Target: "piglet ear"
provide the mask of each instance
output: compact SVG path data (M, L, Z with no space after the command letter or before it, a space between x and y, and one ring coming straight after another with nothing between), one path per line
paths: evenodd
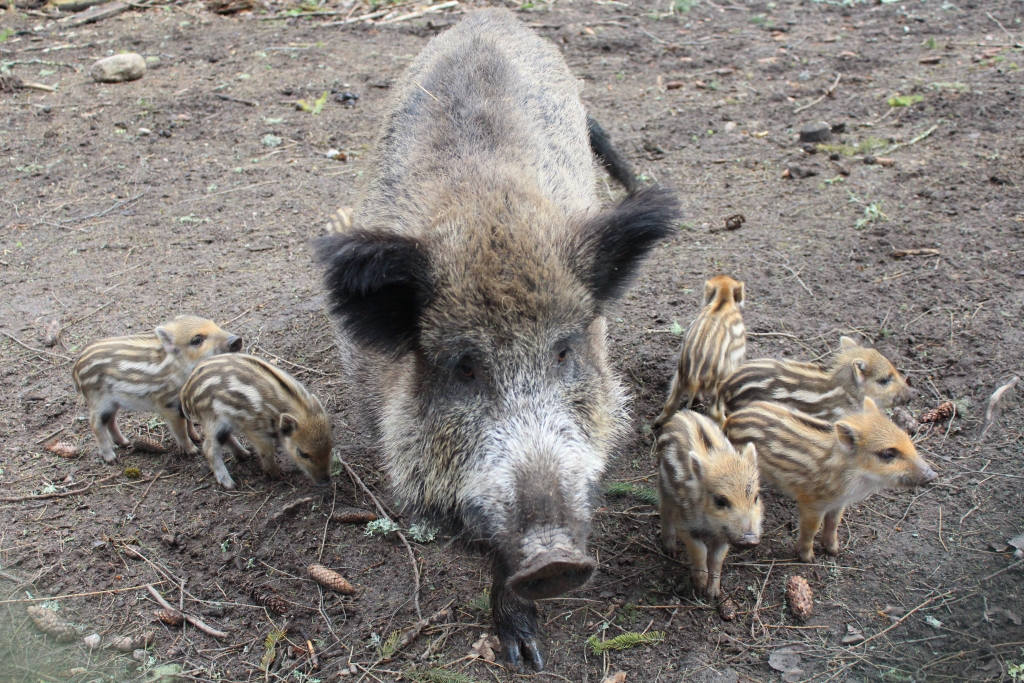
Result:
M753 442L749 442L741 449L741 456L748 459L753 463L756 464L757 459L756 448Z
M840 341L840 346L842 350L854 349L859 347L859 344L855 340L850 337L846 336L841 336Z
M674 194L663 188L654 187L631 192L619 205L588 220L582 225L571 245L568 257L573 268L600 305L615 300L624 293L643 260L658 242L674 234L680 217L679 203Z
M859 437L857 429L850 423L839 421L834 426L839 444L842 450L847 454L851 454L855 451Z
M745 283L740 282L734 287L733 296L735 303L742 309L744 304L745 298Z
M325 267L325 283L332 313L356 343L368 349L399 356L411 350L418 342L421 315L431 295L432 287L431 270L425 249L419 241L410 237L382 231L355 230L342 234L332 234L318 240L315 245L320 261Z
M155 333L161 343L162 347L166 353L171 354L177 353L178 349L175 343L172 333L167 329L163 327L156 327Z
M279 430L281 435L285 437L290 437L298 430L298 423L295 417L287 413L285 413L280 416L279 423Z

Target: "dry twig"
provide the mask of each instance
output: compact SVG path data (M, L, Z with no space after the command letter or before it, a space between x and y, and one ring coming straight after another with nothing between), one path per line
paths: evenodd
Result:
M84 493L96 485L117 477L120 473L116 473L94 481L82 488L64 492L58 492L42 494L35 494L0 498L0 502L19 502L27 500L35 500L55 498L60 498Z
M1019 382L1019 376L1014 376L1010 381L997 389L992 395L989 400L979 438L984 436L995 420L997 413L997 408L999 403L1007 393L1013 390Z
M830 87L826 89L820 97L794 110L794 114L799 113L816 105L828 97L832 96L841 79L841 73L837 73L835 80Z
M228 637L228 633L212 628L196 617L187 613L182 612L183 618L201 631L217 639L223 639ZM147 585L146 588L153 598L164 608L170 610L178 610L166 601L152 585Z

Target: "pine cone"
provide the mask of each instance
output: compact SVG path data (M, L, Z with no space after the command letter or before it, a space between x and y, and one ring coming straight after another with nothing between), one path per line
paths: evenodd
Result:
M351 583L338 573L319 564L313 564L308 567L309 574L317 583L334 591L346 595L354 594L356 590Z
M137 452L141 452L157 454L166 454L170 452L170 448L166 446L160 441L154 438L146 436L139 436L132 440L132 449Z
M45 449L61 457L68 458L76 458L79 454L79 449L75 444L65 441L54 441L45 446Z
M184 621L184 617L182 613L174 609L159 609L154 611L154 615L162 622L168 625L177 627L182 625Z
M738 613L738 609L736 603L731 599L726 597L720 600L717 607L720 618L724 621L730 622L735 620Z
M364 510L356 508L346 508L335 513L332 517L332 521L347 524L363 524L377 520L378 516L374 513L368 510Z
M953 417L956 413L956 407L954 403L947 401L941 404L937 407L922 414L917 420L921 423L935 423L945 421Z
M290 608L289 604L276 593L273 588L266 586L256 586L247 582L244 587L252 600L258 604L265 607L271 611L282 615L287 614Z
M129 636L117 637L113 638L108 644L108 649L115 649L122 652L133 652L134 650L147 648L152 645L155 639L155 634L152 630L133 637Z
M27 612L36 627L45 634L52 636L60 643L70 642L77 639L78 633L75 627L59 618L56 613L43 606L31 606L27 608Z
M806 580L802 576L795 575L790 577L787 583L786 598L792 615L800 621L806 621L813 614L813 594L811 589Z

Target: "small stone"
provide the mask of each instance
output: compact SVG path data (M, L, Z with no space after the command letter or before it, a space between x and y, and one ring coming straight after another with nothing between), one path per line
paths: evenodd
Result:
M136 53L128 53L115 55L96 61L90 69L90 75L94 81L104 83L115 83L136 80L142 77L146 70L146 63L144 58Z
M159 135L160 137L169 138L173 135L172 134L169 130L164 129L166 130L161 130L159 131Z
M846 122L839 122L831 126L831 132L834 134L842 134L846 132Z
M863 158L863 163L866 165L874 165L877 163L877 159L872 155L865 155Z
M94 633L94 634L87 636L83 639L84 644L91 650L94 650L100 647L102 639L100 635Z
M346 107L354 107L359 99L359 94L348 91L344 91L335 95L335 100Z
M829 156L830 160L833 161L840 161L841 159L841 154L838 152L831 152Z
M353 663L352 662L349 666L349 671L351 675L356 675L359 671L358 667Z
M335 149L330 149L325 155L328 159L342 161L342 162L347 161L347 156L345 152Z
M728 133L734 131L738 126L737 122L731 121L727 121L724 125L724 131Z
M832 128L828 123L822 122L806 124L799 129L799 136L800 142L808 142L812 143L828 141L831 137L832 133Z
M146 136L150 135L152 131L148 128L140 127L138 130L138 134L141 136Z
M137 649L132 652L132 658L136 661L141 662L145 662L147 658L147 651L144 649Z

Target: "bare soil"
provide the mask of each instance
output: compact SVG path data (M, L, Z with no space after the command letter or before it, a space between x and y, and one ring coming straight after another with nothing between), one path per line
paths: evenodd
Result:
M824 359L846 333L877 345L910 377L918 413L950 398L962 402L959 416L921 432L917 447L942 475L925 491L877 494L851 510L841 530L842 554L804 566L793 559L794 505L769 491L762 546L729 556L723 585L740 613L730 624L692 594L684 566L659 552L657 509L632 496L608 498L595 517L592 546L601 566L586 588L540 605L549 680L596 681L621 670L629 681L890 681L1011 680L1010 667L1024 660L1022 567L1005 543L1023 527L1024 385L1004 398L1002 416L982 439L978 431L989 394L1024 369L1024 88L1024 5L1006 0L843 5L823 2L676 2L639 0L522 5L521 17L559 45L582 80L588 106L643 175L678 190L687 220L677 239L657 251L611 325L611 356L633 389L635 434L622 448L607 481L653 486L649 422L659 412L674 366L679 331L697 311L703 280L722 271L747 282L748 356ZM373 509L372 501L342 472L329 490L315 489L292 468L283 481L267 481L254 461L228 463L240 490L220 491L201 460L124 451L116 468L99 460L71 382L70 360L91 339L144 331L181 312L201 312L246 338L246 350L275 359L318 394L334 417L339 452L386 506L391 501L372 444L357 419L359 396L345 396L309 245L335 208L353 203L386 88L432 36L458 19L461 8L387 25L322 26L373 8L327 4L318 9L342 14L283 18L284 5L227 17L187 4L140 8L94 25L67 28L39 11L10 10L0 22L0 63L10 74L60 88L0 92L0 652L0 681L137 681L177 665L183 681L245 681L270 679L260 666L269 632L289 622L282 677L334 680L354 663L362 680L424 680L510 680L502 667L465 658L490 621L479 605L489 581L486 562L444 539L411 543L422 573L421 607L424 618L449 605L449 622L433 624L390 661L380 662L378 642L414 622L412 565L403 544L330 519L343 508ZM84 635L157 635L146 657L58 642L34 629L25 607L46 598ZM134 50L150 62L144 79L116 85L94 84L86 74L93 59ZM222 639L157 622L146 584L229 636ZM804 575L815 594L815 613L806 624L795 622L783 604L786 578ZM829 142L841 156L803 152L794 132L818 120L846 127ZM642 630L666 632L663 642L595 656L586 642ZM319 589L304 569L316 560L341 572L359 589L351 598ZM290 605L287 618L256 604L244 584L273 589ZM150 415L132 415L123 423L125 434L167 436ZM68 460L43 449L53 438L78 444L82 456ZM296 99L312 103L327 92L320 114L296 109ZM307 634L320 658L315 672L303 650ZM61 329L56 345L45 347L45 331L55 320ZM895 258L904 249L935 249L937 254ZM747 221L727 232L724 219L740 212ZM922 98L910 106L889 107L894 96ZM359 95L351 107L337 100L343 91ZM844 645L857 632L871 642Z

